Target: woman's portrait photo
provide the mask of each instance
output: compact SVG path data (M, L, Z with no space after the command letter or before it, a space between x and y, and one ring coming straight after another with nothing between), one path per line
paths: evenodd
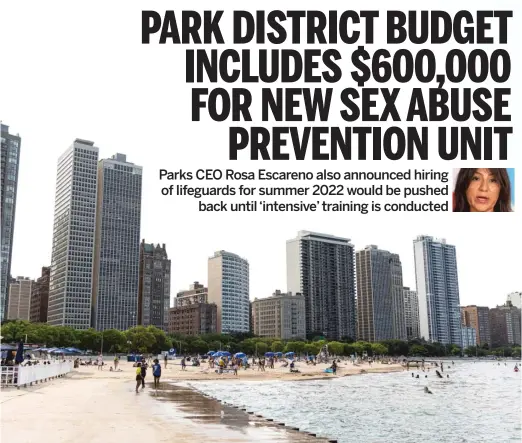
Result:
M454 180L455 184L453 196L453 212L513 212L514 202L514 169L498 168L462 168L454 170Z

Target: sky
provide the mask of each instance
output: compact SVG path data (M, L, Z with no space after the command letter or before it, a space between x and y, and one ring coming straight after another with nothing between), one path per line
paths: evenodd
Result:
M508 162L443 161L433 157L428 163L417 161L251 161L245 154L235 162L228 158L228 127L245 123L212 121L204 114L201 122L191 122L191 85L185 83L185 51L190 46L141 44L141 10L153 8L147 2L98 2L80 3L30 2L2 4L0 18L0 37L2 44L0 120L22 137L16 221L11 274L38 278L42 266L50 265L57 159L76 138L91 140L100 148L100 158L108 158L117 152L126 154L128 161L143 166L143 188L141 235L147 242L165 243L172 262L172 296L195 281L207 284L207 259L217 250L233 251L250 261L250 299L267 297L277 289L286 290L286 240L294 238L301 229L349 238L357 250L372 244L400 255L403 267L404 285L414 288L413 240L419 235L430 235L456 245L461 303L494 306L504 303L508 293L522 290L520 267L520 214L377 213L211 213L198 211L198 201L192 197L162 196L161 188L178 183L159 180L159 169L191 171L214 168L253 171L262 168L272 171L405 171L416 168L449 172L458 167L513 167L521 165L520 134L514 131ZM503 87L512 87L510 109L513 121L521 123L520 95L520 61L512 43L512 77ZM195 186L226 186L226 182L201 182L178 182ZM520 25L509 29L510 42L520 41ZM157 1L152 6L159 12L173 7L169 2ZM333 112L328 126L347 126ZM255 110L253 124L269 126ZM254 95L258 96L263 85L248 84ZM365 7L383 8L384 2L366 2ZM443 54L449 47L433 47L435 54ZM226 14L232 7L245 8L242 3L230 2ZM265 9L277 9L277 3L266 2ZM212 3L202 2L198 9L211 8ZM201 87L243 86L205 84ZM296 200L315 201L315 197L301 197ZM230 29L224 19L225 40ZM278 186L291 186L296 182L281 182ZM419 85L401 85L404 90ZM437 202L447 201L447 197L438 197ZM405 8L416 3L403 2ZM293 198L280 198L289 203Z

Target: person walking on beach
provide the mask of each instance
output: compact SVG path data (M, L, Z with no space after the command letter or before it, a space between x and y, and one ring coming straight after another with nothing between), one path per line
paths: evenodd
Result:
M136 378L135 376L136 382L136 393L140 392L139 391L139 388L143 381L142 377L141 364L140 362L137 363L136 374Z
M159 384L161 375L161 366L158 359L155 359L154 361L154 365L152 366L154 381L154 387L155 389L159 388Z
M187 370L186 369L186 361L184 356L181 361L182 372L183 371Z
M141 368L142 384L142 390L145 386L145 381L147 366L146 362L142 362L140 370Z
M165 352L164 359L165 368L167 368L168 356L167 352L166 354Z
M102 354L100 354L97 359L98 368L96 369L101 370L103 369L103 358Z
M114 358L114 370L116 371L118 367L119 362L119 358L117 354Z

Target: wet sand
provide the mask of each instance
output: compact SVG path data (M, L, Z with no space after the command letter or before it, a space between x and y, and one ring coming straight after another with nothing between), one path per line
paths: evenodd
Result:
M136 394L134 377L135 371L131 364L124 363L121 372L100 371L95 367L81 367L64 378L18 390L14 388L4 389L0 392L1 412L1 440L20 443L73 442L77 443L119 441L133 442L142 441L169 442L250 442L254 441L287 442L304 442L325 441L252 416L245 411L221 404L187 388L176 387L165 381L157 392L152 387L152 377L148 375L145 389Z
M156 390L151 389L149 395L164 404L166 408L176 407L186 418L197 424L206 428L206 432L219 435L227 435L229 431L237 431L245 437L245 441L276 441L299 442L329 442L327 438L299 431L299 429L287 426L281 422L275 422L245 409L226 404L200 393L189 387L173 385L169 383L161 383L160 388Z

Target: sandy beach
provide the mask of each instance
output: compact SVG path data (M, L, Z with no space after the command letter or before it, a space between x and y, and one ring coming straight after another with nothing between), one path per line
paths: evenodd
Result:
M162 379L163 385L156 393L152 388L152 377L149 369L145 389L136 394L133 363L120 362L121 371L111 372L107 364L102 371L92 366L82 366L64 378L26 388L16 389L3 389L1 393L1 436L3 441L32 442L92 442L123 441L134 442L148 440L164 442L173 441L208 442L209 437L214 441L240 442L257 441L325 441L266 421L229 407L224 407L189 390L182 394L185 403L194 401L189 395L198 395L198 411L184 412L182 407L168 401L168 391L177 381L194 380L308 380L335 376L323 372L326 365L308 366L301 362L297 366L301 374L290 374L287 368L268 369L264 372L253 370L240 370L237 376L230 374L217 374L212 370L208 370L206 364L201 367L187 367L187 371L182 371L179 362L169 362L168 367L163 369ZM385 372L403 370L399 365L382 365L378 364L359 366L341 364L337 377L358 374L362 371L373 372Z
M203 364L199 367L187 366L186 371L181 371L179 360L173 362L169 362L163 376L173 381L180 380L186 381L203 380L228 380L232 379L245 380L278 380L293 381L321 379L370 373L403 371L404 369L400 364L386 364L374 363L370 366L366 363L358 365L347 362L342 362L338 364L338 369L336 375L325 373L324 370L332 365L323 363L314 365L308 365L304 362L296 362L296 368L300 373L291 373L288 367L282 367L282 363L275 363L274 369L270 369L266 368L265 371L259 371L257 366L245 370L239 368L237 376L231 373L216 374L216 368L210 369L207 363Z

